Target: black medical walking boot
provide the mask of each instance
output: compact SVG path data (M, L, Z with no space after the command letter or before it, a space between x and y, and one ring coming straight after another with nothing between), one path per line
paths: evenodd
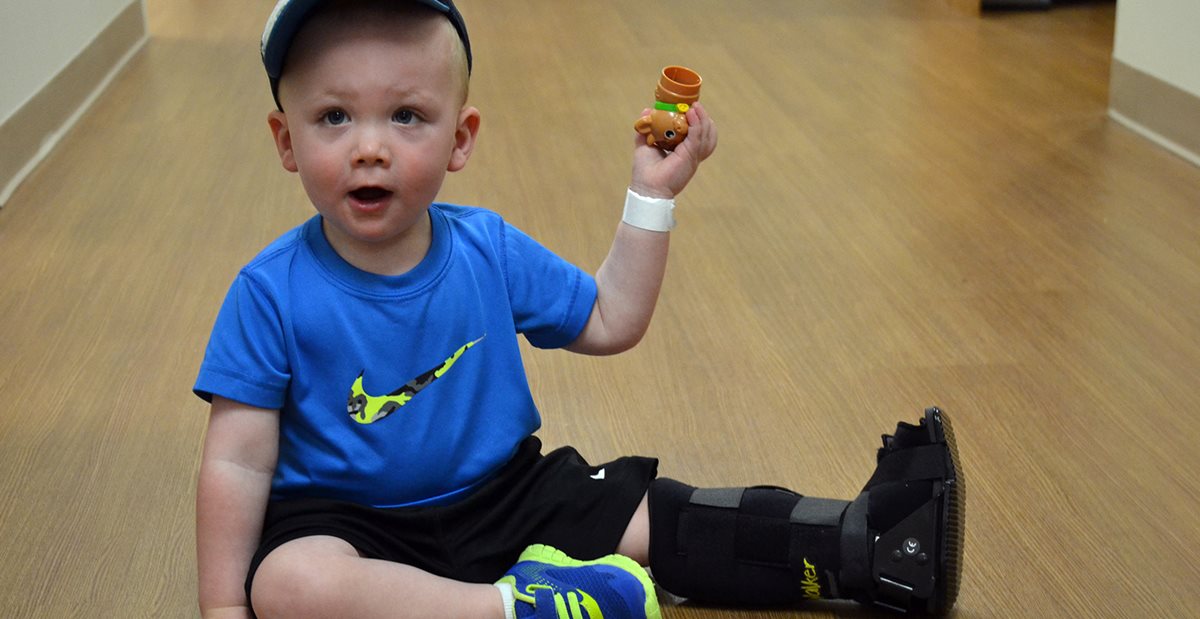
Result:
M850 501L808 497L779 487L697 488L663 477L650 485L650 564L655 578L666 591L698 601L741 606L786 606L807 599L851 599L901 612L944 614L954 606L961 578L965 491L959 456L948 417L937 408L929 408L917 425L899 423L894 435L884 435L875 472L856 499Z
M960 587L965 516L965 483L953 430L948 417L939 408L928 408L917 426L901 422L893 435L885 435L877 456L877 468L859 496L849 507L843 523L841 585L856 592L853 597L861 602L904 612L944 614L953 607Z

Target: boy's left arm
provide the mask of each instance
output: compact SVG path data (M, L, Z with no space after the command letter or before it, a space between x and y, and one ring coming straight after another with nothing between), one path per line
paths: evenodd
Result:
M669 233L641 229L623 221L619 225L609 253L596 274L597 298L588 321L582 332L566 349L573 352L598 355L613 354L628 350L638 343L648 328L663 280L669 245ZM712 154L717 144L716 126L701 105L696 103L687 113L689 129L686 139L670 154L646 144L644 136L637 135L630 190L647 198L673 199L686 187L702 161Z

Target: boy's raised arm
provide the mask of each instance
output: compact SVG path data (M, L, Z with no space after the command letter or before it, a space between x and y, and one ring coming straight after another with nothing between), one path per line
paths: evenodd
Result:
M658 232L638 228L623 221L619 225L609 253L596 274L597 298L588 322L576 340L565 348L573 352L599 355L619 353L637 345L648 328L663 280L669 245L669 232ZM696 172L701 162L713 153L717 142L716 126L701 105L696 103L688 112L689 131L686 139L670 154L646 145L644 136L636 135L631 190L646 198L672 199L684 189Z
M278 452L279 415L277 411L259 409L214 396L197 486L197 549L199 584L199 605L204 619L252 617L244 586L250 562L257 549Z

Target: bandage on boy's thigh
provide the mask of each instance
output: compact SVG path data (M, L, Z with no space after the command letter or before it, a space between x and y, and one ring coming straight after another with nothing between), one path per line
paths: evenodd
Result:
M803 496L781 488L766 487L707 489L690 486L662 477L650 486L651 568L657 582L671 593L700 601L739 605L785 605L805 599L837 598L842 538L841 519L852 502Z

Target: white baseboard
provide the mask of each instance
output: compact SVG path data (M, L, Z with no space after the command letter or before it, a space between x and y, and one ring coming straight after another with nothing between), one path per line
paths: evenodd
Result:
M1109 116L1118 122L1175 154L1200 167L1200 97L1130 66L1114 58L1111 69Z
M1114 109L1108 109L1108 116L1127 128L1195 165L1200 166L1200 154L1192 152L1166 137L1127 117Z

